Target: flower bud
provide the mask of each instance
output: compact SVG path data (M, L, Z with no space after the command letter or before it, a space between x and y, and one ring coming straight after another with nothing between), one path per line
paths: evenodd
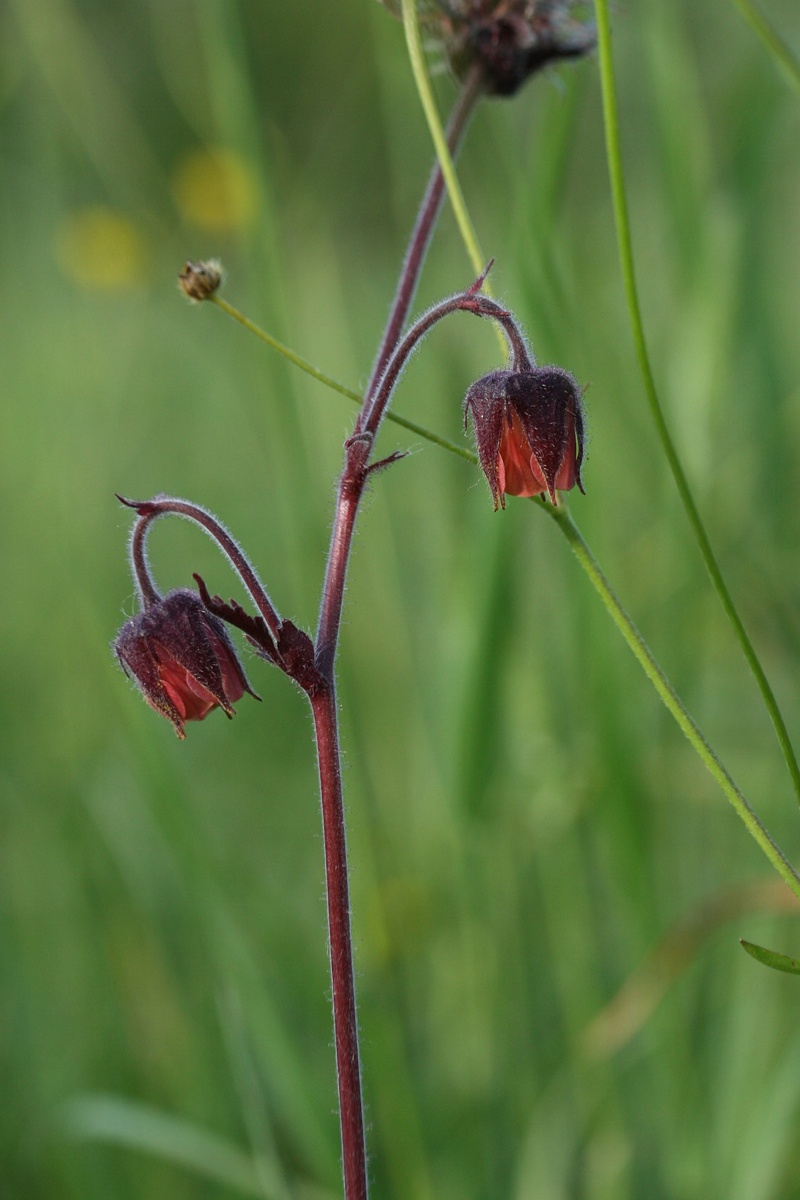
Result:
M184 270L178 277L180 288L189 299L195 302L200 302L209 298L219 287L222 281L222 269L220 264L216 259L206 261L186 262Z
M594 28L570 16L571 0L462 0L450 17L451 34L444 42L450 62L457 76L462 77L474 62L481 64L487 93L504 97L514 95L531 75L549 63L584 56L594 48L596 41Z
M463 79L476 63L480 68L486 93L496 96L513 96L533 73L552 62L583 57L597 44L594 25L575 18L571 11L575 6L571 0L419 0L420 22L442 45L455 75ZM382 0L397 17L401 15L401 0Z
M467 392L464 405L465 428L468 414L472 415L479 459L492 493L495 508L505 506L505 494L528 497L547 492L553 504L557 503L556 490L568 491L577 484L583 492L580 471L583 455L584 427L580 390L572 375L558 367L532 367L524 370L495 370L474 383Z
M235 713L232 704L247 692L255 697L223 623L208 611L198 596L187 588L170 593L151 604L124 625L116 638L114 649L123 670L137 684L148 704L171 721L179 738L185 738L185 721L204 719L213 708L220 707L229 718Z

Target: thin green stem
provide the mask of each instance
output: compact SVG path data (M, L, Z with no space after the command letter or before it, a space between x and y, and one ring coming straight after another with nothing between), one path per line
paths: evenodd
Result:
M402 0L402 14L409 56L415 83L462 240L475 273L480 276L488 261L482 251L458 179L430 82L421 43L416 0ZM491 297L493 293L488 281L483 283L483 292ZM505 352L505 342L501 331L496 327L497 336Z
M637 629L619 601L563 503L556 509L535 497L534 502L551 517L567 540L610 615L666 706L768 859L795 894L800 898L800 877L759 819L738 787L689 714ZM212 301L265 342L315 378L351 400L360 403L361 397L312 366L241 314L225 301L215 296ZM477 457L472 452L422 427L395 416L389 411L386 416L440 447L476 465Z
M449 150L428 75L421 43L416 0L402 0L402 12L409 57L416 86L457 223L475 273L480 275L487 261L480 248Z
M218 295L213 295L207 299L291 362L316 380L360 406L363 401L363 396L315 367L249 319L232 305ZM390 411L386 415L387 419L415 434L450 452L471 462L477 462L476 456L462 446L427 429L408 419Z
M788 45L751 0L731 0L766 48L775 58L794 87L800 90L800 60Z
M724 580L666 423L658 396L647 347L637 287L620 145L619 124L608 5L608 0L595 0L608 167L612 194L620 262L634 344L648 404L663 451L668 461L687 517L713 585L756 682L778 739L797 799L800 804L800 768L782 715L771 687Z
M348 388L330 376L321 371L252 321L216 293L207 299L272 348L313 378L360 405L363 401L363 395Z
M800 877L759 819L687 711L634 624L625 611L572 519L563 502L556 509L537 497L532 501L552 518L572 548L580 564L610 615L669 711L715 779L751 834L772 864L794 893L800 898ZM226 302L214 296L213 301L251 331L303 369L308 370L310 365L242 315ZM477 455L422 427L395 417L398 422L427 440L473 464L477 464ZM311 366L309 374L349 398L360 402L359 396ZM390 410L386 415L391 420L393 416Z
M556 523L567 540L609 614L668 710L716 781L752 836L776 870L800 899L800 876L768 832L688 712L650 650L641 634L623 607L576 526L566 506L562 504L557 508L546 506L546 511Z

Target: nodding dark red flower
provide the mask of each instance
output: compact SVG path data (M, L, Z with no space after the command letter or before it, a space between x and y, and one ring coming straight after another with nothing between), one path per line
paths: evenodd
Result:
M233 704L246 692L258 698L251 688L223 623L206 609L198 595L187 589L178 589L153 602L124 625L116 638L114 650L124 671L138 686L148 704L171 721L178 738L185 738L185 722L203 719L218 706L231 718L234 714Z
M462 78L475 63L480 67L486 92L492 96L513 96L531 75L548 64L562 60L580 58L588 54L597 43L594 25L573 16L573 10L587 7L568 0L419 0L421 22L443 46L450 64L457 77ZM382 0L399 17L401 10L401 0Z
M468 415L472 415L480 464L489 482L495 507L505 507L505 495L529 497L547 492L553 504L557 503L556 491L568 491L576 485L583 491L580 472L583 455L584 425L580 393L577 383L569 373L557 367L532 367L524 370L497 370L483 377L470 387L465 398L465 428Z

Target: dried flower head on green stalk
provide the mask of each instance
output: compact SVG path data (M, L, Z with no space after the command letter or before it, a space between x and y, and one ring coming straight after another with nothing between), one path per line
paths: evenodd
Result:
M419 0L420 18L423 25L442 46L451 67L457 77L462 79L475 62L479 62L484 71L486 92L491 95L510 96L516 93L529 76L548 63L583 56L595 47L596 36L593 24L580 18L580 12L588 6L564 0ZM395 15L400 16L401 0L381 0Z

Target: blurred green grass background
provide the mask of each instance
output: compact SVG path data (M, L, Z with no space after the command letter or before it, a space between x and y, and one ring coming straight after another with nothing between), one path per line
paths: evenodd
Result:
M365 383L431 153L397 23L372 0L223 3L219 0L11 0L0 12L0 233L2 248L2 720L0 878L0 1194L2 1200L336 1196L339 1186L320 835L310 723L302 700L276 672L250 667L264 704L242 703L234 725L215 715L180 745L119 675L107 647L134 601L124 553L130 519L112 497L170 491L210 506L251 551L281 611L313 628L343 440L353 419L346 402L293 370L213 308L187 306L174 285L184 258L221 256L228 272L225 296L278 337L351 386ZM414 453L376 482L359 530L347 598L339 669L371 1170L376 1198L471 1200L789 1200L800 1194L799 981L763 970L738 949L739 935L797 954L798 923L764 861L650 690L551 523L524 501L493 515L484 482L470 466L386 426L382 446ZM644 313L663 402L722 564L796 738L798 728L800 429L800 101L731 4L644 0L615 11L622 131ZM703 572L646 415L621 296L604 157L596 61L537 78L515 102L485 104L472 123L459 171L499 295L520 315L541 362L560 362L588 386L587 496L570 502L581 529L688 705L788 854L798 860L797 814L767 718ZM403 378L396 402L400 412L456 439L465 387L497 363L493 332L461 317L438 329ZM201 534L180 522L160 524L151 543L161 585L185 585L194 569L226 596L236 585ZM472 275L447 210L423 276L419 306L467 284ZM800 47L795 0L769 0L769 17ZM443 109L454 91L444 74L436 80Z

